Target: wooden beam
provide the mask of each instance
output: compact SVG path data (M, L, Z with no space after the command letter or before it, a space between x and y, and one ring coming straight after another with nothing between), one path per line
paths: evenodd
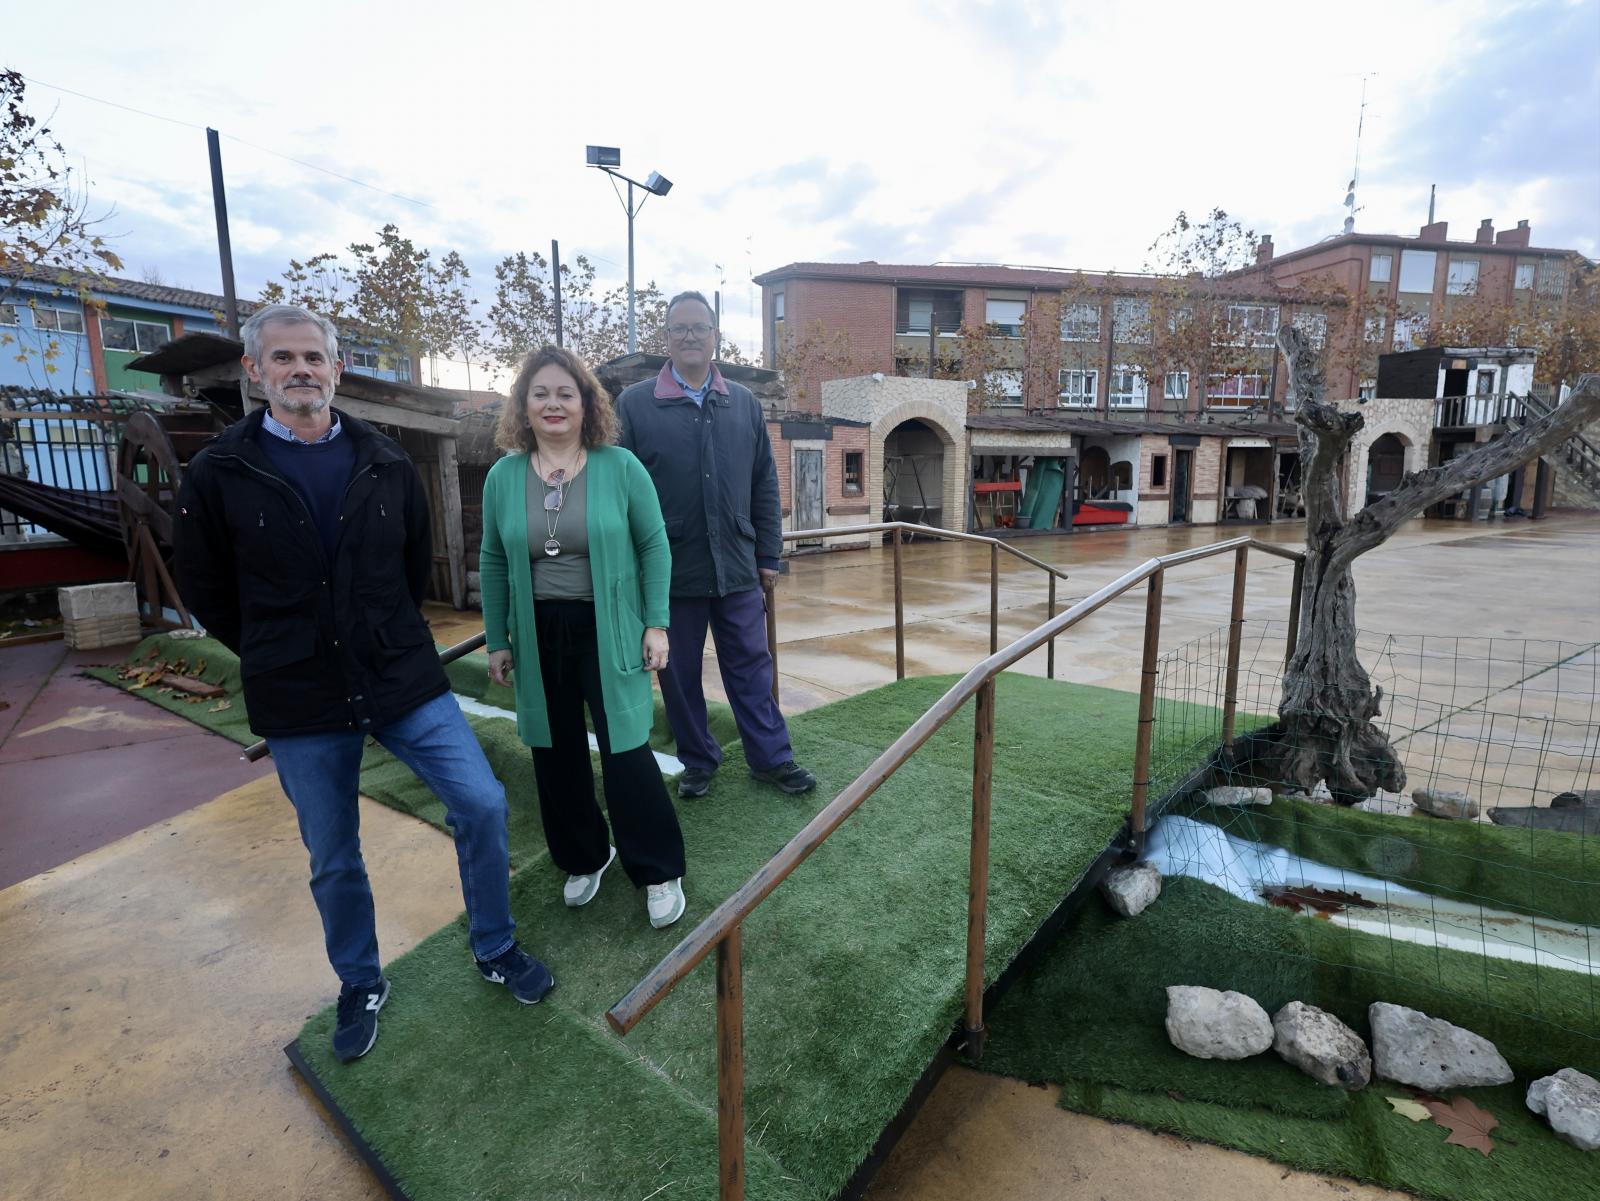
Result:
M334 407L355 417L374 423L415 430L454 440L459 431L459 423L456 419L433 416L391 406L360 400L340 394L334 397Z
M466 555L456 441L453 437L441 437L438 442L438 465L450 586L451 604L459 611L466 607Z

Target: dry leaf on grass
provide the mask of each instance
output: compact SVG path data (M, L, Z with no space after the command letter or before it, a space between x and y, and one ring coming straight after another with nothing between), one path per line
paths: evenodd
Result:
M1310 908L1314 916L1327 917L1351 907L1362 908L1376 908L1377 904L1354 892L1328 889L1307 885L1298 886L1270 885L1260 890L1269 905L1285 908L1297 913Z
M1384 1098L1397 1113L1408 1118L1414 1122L1426 1120L1432 1116L1427 1107L1416 1101L1398 1097L1389 1096Z
M209 708L207 712L214 713L220 712L231 709L231 701L224 699L217 704Z
M1446 1143L1478 1150L1486 1157L1495 1149L1490 1134L1499 1124L1499 1120L1466 1097L1458 1096L1449 1104L1435 1101L1424 1103L1435 1123L1451 1131Z

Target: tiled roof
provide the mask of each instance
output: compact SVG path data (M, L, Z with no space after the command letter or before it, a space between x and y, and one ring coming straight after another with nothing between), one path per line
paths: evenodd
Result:
M166 285L122 278L83 275L75 277L73 283L100 294L175 306L201 309L216 312L224 311L226 302L222 295ZM58 283L58 273L39 270L19 272L22 276L44 284ZM260 302L239 298L238 305L241 315L253 312Z

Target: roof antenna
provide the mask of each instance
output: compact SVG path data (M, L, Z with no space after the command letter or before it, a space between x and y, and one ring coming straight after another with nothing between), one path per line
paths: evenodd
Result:
M1430 184L1430 197L1428 209L1428 219L1427 223L1430 225L1434 224L1435 216L1436 184Z
M1354 232L1354 215L1359 210L1356 201L1356 189L1359 178L1359 168L1360 146L1364 125L1366 102L1367 79L1378 73L1370 72L1361 74L1362 84L1361 101L1358 113L1358 129L1355 150L1355 157L1352 175L1343 204L1348 210L1343 226L1343 234L1348 235Z

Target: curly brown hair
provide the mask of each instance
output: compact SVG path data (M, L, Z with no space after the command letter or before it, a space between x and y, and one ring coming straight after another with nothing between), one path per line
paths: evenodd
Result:
M508 451L532 452L536 447L536 436L530 425L527 412L528 395L535 375L546 366L557 366L571 376L577 384L584 411L580 440L585 449L611 444L616 440L616 418L609 394L588 366L568 349L546 345L527 355L521 364L511 388L509 397L502 409L495 433L496 445Z

